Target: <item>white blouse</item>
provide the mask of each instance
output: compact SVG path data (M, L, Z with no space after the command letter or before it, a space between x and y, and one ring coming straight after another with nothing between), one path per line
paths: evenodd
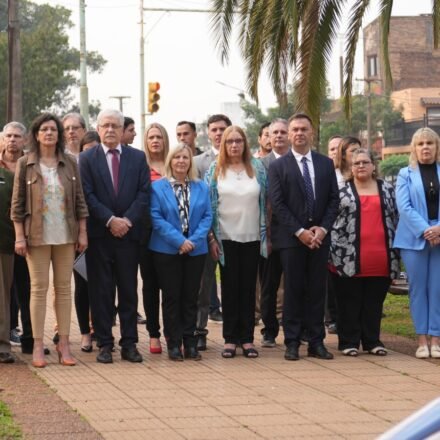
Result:
M259 203L260 187L255 176L250 179L245 170L238 173L232 170L227 169L224 177L219 176L217 184L219 197L218 204L218 214L220 230L220 239L225 240L230 240L243 243L260 240L259 221Z

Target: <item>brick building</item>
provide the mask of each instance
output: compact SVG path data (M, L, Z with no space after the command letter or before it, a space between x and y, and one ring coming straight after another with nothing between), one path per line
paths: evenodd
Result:
M395 108L401 108L404 118L401 125L397 126L393 133L388 133L386 137L386 144L389 148L383 148L383 155L409 152L409 143L413 133L418 127L429 126L440 133L440 50L434 48L432 15L425 15L402 17L391 17L388 44L388 50L393 81L391 97ZM384 70L381 53L381 33L380 18L378 18L364 28L364 78L377 79L371 86L372 93L381 94L386 87Z

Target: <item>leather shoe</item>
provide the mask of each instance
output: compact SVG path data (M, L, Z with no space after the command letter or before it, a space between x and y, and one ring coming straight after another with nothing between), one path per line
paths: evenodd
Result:
M136 363L137 362L138 363L143 361L142 355L139 353L138 349L134 346L130 346L128 347L122 347L121 352L121 358L130 362Z
M14 357L13 356L10 352L0 352L0 363L14 363L15 361Z
M112 352L112 347L108 346L103 346L105 347L101 347L97 356L96 359L98 363L102 363L106 364L113 363Z
M298 347L296 344L292 344L288 346L287 346L284 357L287 360L291 361L295 361L299 360L299 356Z
M170 360L175 361L183 361L183 356L181 351L179 347L174 347L172 348L168 348L168 355Z
M184 350L184 355L185 359L188 359L198 361L202 359L202 357L198 351L196 347L186 347Z
M206 351L207 349L207 339L206 335L201 334L203 335L198 335L197 348L198 351Z
M333 354L328 351L325 346L321 344L314 347L309 347L308 350L308 356L310 357L314 357L320 359L326 360L330 360L334 358Z

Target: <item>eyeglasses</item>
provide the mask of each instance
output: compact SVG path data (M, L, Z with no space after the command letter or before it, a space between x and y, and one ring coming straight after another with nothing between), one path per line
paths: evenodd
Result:
M37 131L42 132L58 132L58 129L55 127L44 127L42 128L41 128Z
M366 166L372 163L371 161L357 161L352 163L352 166L357 168L360 167Z
M68 126L64 127L64 130L67 131L76 131L84 127L80 126L75 126L71 125L73 126Z
M234 139L227 139L225 142L226 145L230 146L234 144L240 145L244 143L244 140L241 138L238 138Z
M107 124L103 124L99 126L105 130L113 129L114 130L121 128L121 125L114 124L110 123L105 123Z

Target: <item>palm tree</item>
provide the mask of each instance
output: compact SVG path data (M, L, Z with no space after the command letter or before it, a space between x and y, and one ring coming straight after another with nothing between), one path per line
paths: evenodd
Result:
M252 98L258 100L258 82L263 66L267 66L273 89L281 106L286 102L286 92L290 72L294 73L293 80L295 85L298 107L307 112L317 125L320 114L320 103L325 94L326 86L326 74L344 10L349 0L211 0L213 10L211 24L222 63L228 62L233 26L237 21L239 26L238 40L247 71L246 87ZM363 18L372 0L355 0L351 6L345 47L344 80L343 92L346 116L350 119L353 72L356 49ZM382 30L382 52L385 70L385 84L389 90L392 81L388 55L388 37L393 0L380 0L379 12ZM432 10L434 34L434 44L437 49L440 32L440 0L432 0Z

